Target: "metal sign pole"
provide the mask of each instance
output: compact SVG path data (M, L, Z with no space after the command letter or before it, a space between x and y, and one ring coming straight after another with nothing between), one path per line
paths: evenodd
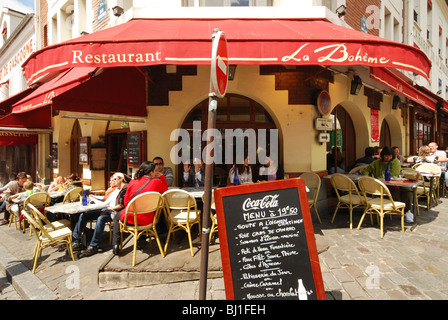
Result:
M224 87L216 88L217 70L217 60L223 58L217 53L220 49L225 51L224 55L225 63L228 64L227 57L227 44L225 40L225 35L218 29L214 29L212 36L213 40L210 87L209 93L208 120L207 136L205 177L204 192L204 199L202 215L202 233L201 254L200 283L199 300L206 300L208 264L209 249L210 219L213 179L213 163L211 153L213 147L211 141L214 130L216 126L216 119L217 101L218 97L223 97L227 88L228 72L228 65L223 66L221 60L220 70L224 72L219 75ZM222 36L224 41L220 42ZM221 49L220 46L225 45Z

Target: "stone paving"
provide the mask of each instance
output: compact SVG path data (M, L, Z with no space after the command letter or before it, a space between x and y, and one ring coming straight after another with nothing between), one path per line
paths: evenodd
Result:
M319 255L325 288L328 300L423 300L448 299L448 199L443 198L442 203L428 212L421 205L420 216L416 217L417 224L413 226L407 225L404 234L400 230L400 222L397 217L385 219L385 235L381 240L378 225L370 225L370 220L366 219L361 229L349 230L348 213L343 211L339 212L334 224L330 224L333 207L328 208L329 214L321 213L323 224L319 225L314 215L313 217L316 239L322 245ZM98 288L98 268L111 254L110 250L73 262L65 253L65 248L45 248L34 276L29 272L35 241L35 237L6 226L0 226L0 248L12 256L7 262L0 256L0 268L12 273L10 263L19 263L23 268L8 280L0 273L0 299L49 299L72 300L136 299L165 300L197 300L199 295L199 281L190 281L177 283L103 291ZM225 291L222 277L208 281L207 300L225 300ZM353 225L357 226L361 212L355 212ZM21 282L13 278L30 277ZM14 292L11 283L20 287Z

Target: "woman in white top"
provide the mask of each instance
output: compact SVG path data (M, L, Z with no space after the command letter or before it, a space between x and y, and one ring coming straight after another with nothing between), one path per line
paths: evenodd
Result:
M244 161L244 164L237 165L233 165L229 172L229 185L244 184L248 184L253 183L252 176L252 170L250 166L249 165L249 161L247 156ZM236 175L237 178L235 178L235 173Z
M431 155L430 148L427 146L423 146L419 148L419 151L418 156L409 157L407 160L408 163L412 163L416 164L421 163L430 163L447 162L448 158L441 156Z

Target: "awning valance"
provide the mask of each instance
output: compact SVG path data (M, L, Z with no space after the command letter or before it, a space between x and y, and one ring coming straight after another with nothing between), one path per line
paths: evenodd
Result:
M371 78L383 84L391 89L397 93L402 95L419 104L433 111L437 110L436 109L437 101L413 87L398 76L386 68L370 68L370 74Z
M18 101L23 99L32 92L35 88L34 87L30 87L26 89L4 100L0 102L0 115L2 116L7 114L11 112L12 105L16 103Z
M17 132L3 131L0 130L0 146L20 145L27 144L37 144L38 142L38 135L36 134L24 133Z
M51 128L51 108L48 106L44 107L31 110L25 113L11 113L1 118L0 119L0 131L6 128L13 130L18 130L25 129L29 130L36 129L46 129Z
M79 68L75 68L65 71L56 77L40 86L30 94L21 100L12 105L12 113L20 113L25 112L49 105L51 104L53 99L62 93L67 91L90 79L91 75L90 73L95 71L97 68L89 67L83 67Z
M135 66L140 67L161 64L195 65L210 64L211 56L211 37L214 28L218 28L226 33L230 63L236 64L329 65L363 65L375 67L387 67L408 70L421 75L428 80L431 63L425 54L417 48L333 24L324 20L253 19L136 19L114 27L46 47L32 54L23 65L28 83L32 83L47 74L75 67L112 67Z

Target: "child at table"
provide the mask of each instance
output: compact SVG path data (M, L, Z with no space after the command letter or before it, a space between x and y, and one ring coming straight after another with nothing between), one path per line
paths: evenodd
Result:
M10 199L15 199L16 204L15 204L11 206L11 211L18 217L20 222L22 219L22 215L18 213L20 213L20 209L19 204L23 203L30 195L36 192L36 190L34 190L34 184L33 182L28 180L23 185L25 192L19 193L11 196Z

